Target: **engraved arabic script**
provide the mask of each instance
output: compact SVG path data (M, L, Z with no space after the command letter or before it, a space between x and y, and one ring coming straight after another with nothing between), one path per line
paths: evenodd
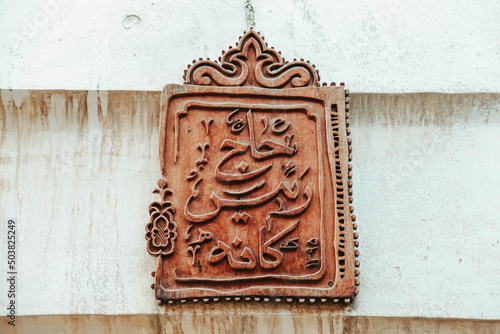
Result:
M175 168L179 168L177 181L186 193L181 202L183 226L180 231L186 235L185 264L174 269L177 281L216 280L247 279L272 276L290 278L311 276L321 264L321 243L315 246L313 255L306 240L321 238L321 200L320 185L317 177L320 173L318 134L318 119L308 105L283 105L285 106L215 103L190 103L176 114L175 124L174 153ZM227 270L232 270L235 274L229 275ZM311 205L318 208L311 211Z

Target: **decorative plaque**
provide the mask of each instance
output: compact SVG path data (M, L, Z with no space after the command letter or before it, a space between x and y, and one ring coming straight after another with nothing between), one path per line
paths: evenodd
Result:
M200 59L186 69L184 85L167 85L162 92L159 145L162 176L155 191L161 199L149 206L150 220L146 227L147 251L159 257L154 287L159 303L191 300L216 301L220 299L276 301L339 301L350 302L357 292L358 254L352 203L351 150L349 135L349 92L342 87L319 85L319 75L314 66L302 60L287 62L272 48L268 48L261 35L251 30L241 37L239 44L225 52L218 62Z

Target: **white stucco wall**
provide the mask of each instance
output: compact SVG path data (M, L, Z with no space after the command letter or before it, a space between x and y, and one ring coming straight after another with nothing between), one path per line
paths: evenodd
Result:
M407 1L403 0L351 1L272 1L268 0L224 1L132 1L124 1L18 0L0 2L0 87L23 89L97 89L120 90L161 90L164 84L182 82L182 73L188 63L200 57L215 59L230 45L234 45L240 35L251 26L262 32L268 42L289 59L302 58L311 60L319 68L323 82L342 81L354 92L500 92L500 2L496 0L462 1Z
M105 1L21 0L0 2L0 90L0 234L6 235L5 218L13 218L18 222L19 242L18 314L144 314L170 312L189 319L195 314L223 315L248 313L284 319L301 314L297 307L281 305L272 308L252 304L159 308L153 297L150 272L156 268L155 259L146 253L144 236L148 205L155 198L151 193L160 174L158 155L158 93L133 93L99 92L55 93L38 99L26 89L159 90L167 83L181 83L183 71L193 58L205 57L216 58L252 24L286 59L305 58L318 65L322 82L343 81L353 93L351 121L354 152L354 204L359 225L361 258L361 288L355 304L347 308L306 306L304 316L341 314L380 316L500 319L500 94L470 94L480 92L500 93L500 1L487 1L285 1ZM0 280L0 305L5 305L6 280ZM391 94L428 91L463 94ZM5 260L6 248L0 248L0 257ZM383 92L372 96L359 92Z
M167 313L187 320L198 314L211 317L222 324L226 316L244 314L268 316L259 320L269 325L273 318L283 321L303 317L314 329L321 316L343 315L491 319L500 319L500 94L352 94L350 119L353 139L354 204L360 241L361 283L359 295L353 305L343 308L330 304L315 305L231 303L220 302L212 305L186 304L158 307L150 286L154 281L150 273L156 269L156 258L146 253L145 226L149 219L147 208L157 198L152 192L160 175L158 148L159 93L135 92L36 92L2 90L0 108L0 236L7 236L6 218L13 218L17 222L18 244L18 315L37 314L138 314ZM0 258L7 259L7 247L0 247ZM0 293L0 305L7 305L7 294ZM7 291L7 280L0 280L0 291Z

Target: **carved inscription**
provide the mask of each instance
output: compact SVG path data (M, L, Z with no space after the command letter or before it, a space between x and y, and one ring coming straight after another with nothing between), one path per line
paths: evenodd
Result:
M320 170L318 139L303 142L303 153L300 149L300 140L294 133L294 129L307 128L313 133L317 132L319 127L318 117L309 105L256 105L235 107L227 104L207 104L201 101L184 105L182 110L175 113L183 116L178 123L176 142L180 144L178 160L173 166L189 165L189 156L200 154L194 164L200 171L190 170L185 182L194 181L184 203L183 219L187 226L186 241L192 226L198 226L198 239L189 242L187 248L191 266L201 265L202 270L195 274L182 265L176 268L176 275L179 280L213 280L203 272L203 265L221 270L225 267L238 273L242 270L248 273L255 272L255 277L293 277L293 275L284 275L301 261L304 267L318 267L319 259L300 259L300 246L298 242L300 234L321 233L321 209L303 217L315 199L318 209L321 203L321 194L318 179L301 181L302 177L309 169ZM194 124L199 116L201 124L224 124L223 133L198 132L208 141L195 144L196 150L183 139L181 134L190 132L190 124ZM268 118L270 131L262 131L255 129L261 126L267 127ZM232 276L225 268L219 279ZM300 175L296 174L297 167L304 171ZM184 188L189 189L188 184L178 183ZM272 117L277 111L281 111L279 117ZM309 222L300 224L302 217ZM211 233L204 229L213 226ZM264 120L260 125L254 119ZM209 147L211 158L206 155ZM200 247L205 243L211 247ZM305 244L302 252L307 251ZM316 256L321 258L321 251ZM242 276L242 281L249 276Z
M205 127L206 133L208 136L209 134L209 132L210 126L213 121L213 119L212 118L206 119L208 118L203 118L202 121L203 126Z
M199 143L197 146L198 150L201 152L201 156L200 159L196 160L196 165L197 165L199 169L203 169L204 167L208 162L206 151L210 146L208 142L204 143Z
M269 48L257 33L250 31L242 37L239 46L229 51L217 62L201 60L188 68L185 78L187 86L168 85L163 92L161 122L160 157L163 176L169 180L169 185L163 180L155 191L162 199L150 205L150 223L146 226L149 253L159 255L156 282L156 296L161 301L189 298L211 298L245 296L305 297L318 298L352 297L353 275L346 270L352 266L353 246L345 243L352 235L346 224L351 222L342 199L350 197L341 175L347 165L341 152L343 138L334 130L341 127L342 110L336 109L335 119L330 105L339 106L345 97L343 87L316 87L319 76L313 66L303 61L286 62L279 53Z

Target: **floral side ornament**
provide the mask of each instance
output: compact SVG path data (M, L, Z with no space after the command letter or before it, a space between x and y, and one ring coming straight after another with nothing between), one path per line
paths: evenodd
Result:
M150 221L146 226L146 230L147 250L150 255L169 255L173 253L175 246L175 241L177 237L177 224L174 222L173 217L175 210L171 201L167 201L166 198L168 195L172 195L172 191L168 187L166 179L160 179L158 182L158 187L152 192L160 195L161 201L159 202L153 202L149 207Z

